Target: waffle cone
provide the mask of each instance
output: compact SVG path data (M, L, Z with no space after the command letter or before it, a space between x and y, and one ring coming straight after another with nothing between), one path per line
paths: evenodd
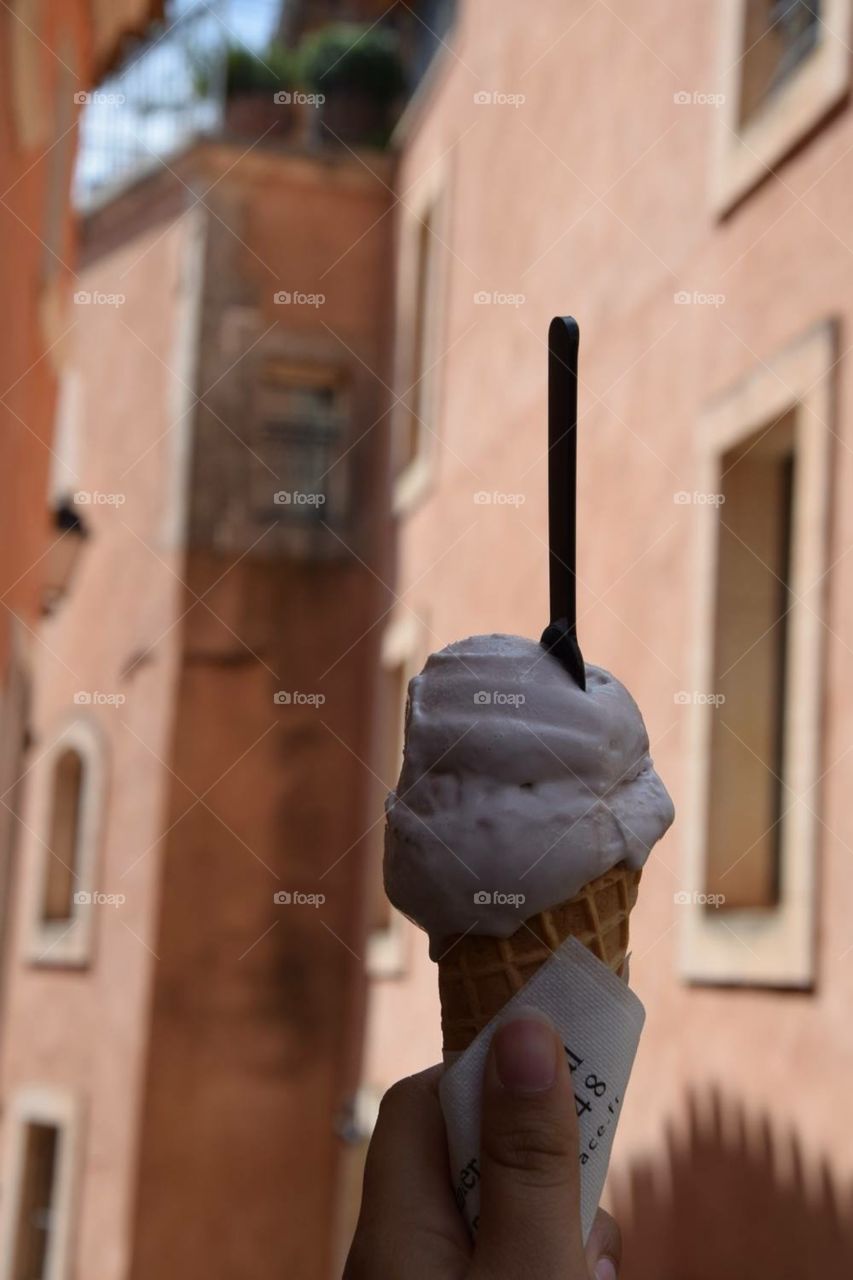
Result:
M438 963L444 1053L464 1051L480 1031L522 987L569 935L576 938L619 975L627 955L630 913L636 902L641 872L620 864L587 884L576 896L528 919L508 939L468 933L449 940L447 949Z

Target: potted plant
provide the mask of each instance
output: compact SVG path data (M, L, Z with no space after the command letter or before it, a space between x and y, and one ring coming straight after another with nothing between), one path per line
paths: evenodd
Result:
M273 43L260 53L240 44L231 45L225 52L224 67L218 68L224 82L224 128L226 133L255 137L269 133L278 135L293 132L299 123L299 105L295 93L296 75L292 57L282 45ZM197 76L197 86L203 93L213 80L212 68L206 66Z
M407 88L397 34L386 27L335 22L310 33L303 39L297 54L298 75L308 90L322 100L320 108L322 122L327 128L322 131L324 141L333 142L336 138L345 143L364 143L386 146L393 124L395 111Z

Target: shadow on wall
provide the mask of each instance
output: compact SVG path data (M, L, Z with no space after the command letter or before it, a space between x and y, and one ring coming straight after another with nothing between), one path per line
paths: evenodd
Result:
M747 1115L742 1106L714 1090L700 1098L688 1094L686 1126L669 1127L664 1155L630 1165L625 1172L615 1172L610 1183L614 1210L623 1232L625 1258L619 1280L753 1280L759 1276L783 1280L815 1280L826 1275L853 1275L853 1186L839 1189L826 1162L817 1167L805 1163L797 1135L774 1130L768 1115Z

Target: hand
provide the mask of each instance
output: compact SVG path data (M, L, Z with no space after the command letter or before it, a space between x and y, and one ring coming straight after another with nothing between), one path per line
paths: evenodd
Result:
M481 1149L481 1208L477 1241L473 1247L452 1194L444 1121L437 1094L442 1069L437 1066L394 1085L384 1097L367 1157L361 1213L343 1280L549 1280L615 1280L622 1248L617 1226L609 1216L599 1211L585 1252L580 1227L578 1136L573 1089L563 1047L551 1023L533 1009L518 1012L498 1029L492 1040L484 1077Z

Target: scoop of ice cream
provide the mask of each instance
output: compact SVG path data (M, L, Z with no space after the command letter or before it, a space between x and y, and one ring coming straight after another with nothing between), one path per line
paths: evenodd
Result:
M638 869L674 819L673 803L651 763L648 737L639 709L625 687L605 670L586 665L587 690L581 690L560 663L535 641L508 635L473 636L433 654L410 684L403 765L397 788L388 796L384 885L391 902L429 933L432 957L440 956L445 938L469 932L505 938L524 920L575 895L582 886L622 861Z

